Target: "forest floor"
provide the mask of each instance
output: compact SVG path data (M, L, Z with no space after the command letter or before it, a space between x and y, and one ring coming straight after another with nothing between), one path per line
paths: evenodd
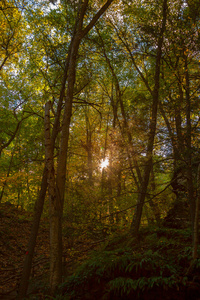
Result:
M179 279L185 275L190 264L191 244L191 233L187 230L171 229L166 227L158 228L143 228L141 231L141 240L138 244L135 241L131 242L125 233L115 233L117 240L111 236L106 238L103 235L99 237L97 234L90 236L87 227L81 234L75 235L73 231L73 227L65 223L63 245L64 252L63 259L63 263L66 267L64 270L66 276L73 274L76 286L76 280L81 281L79 276L82 276L83 286L79 286L83 293L80 297L78 290L74 291L77 296L69 296L72 290L69 280L69 294L64 287L63 298L58 299L71 299L75 300L80 299L103 299L109 287L109 283L113 283L118 279L112 276L125 276L125 280L130 276L134 277L136 273L140 274L140 278L135 277L135 282L145 277L149 272L149 268L152 264L151 277L144 279L153 284L153 280L165 280L164 283L173 280L174 276ZM31 227L33 214L18 208L9 203L0 204L0 300L13 300L17 299L17 294L24 258L26 254ZM48 294L49 262L49 225L48 218L43 217L41 221L34 258L27 299L35 299L40 300L49 299ZM143 293L143 296L135 299L157 299L200 300L200 266L196 271L186 278L186 285L180 285L177 291L177 287L169 289L167 293L160 298L158 292L163 293L162 289L158 291L158 287L153 288ZM113 300L132 299L132 296L114 296L110 293L108 299ZM160 267L167 269L174 274L162 279ZM86 267L82 269L81 273L77 273L77 278L74 272L82 263L86 263ZM95 249L100 251L95 251L97 258L90 258L89 254ZM131 267L137 265L136 269L141 269L139 273ZM116 290L118 291L120 282L116 281ZM177 268L177 273L173 273L175 268ZM130 242L127 249L127 241ZM86 262L89 256L89 263ZM157 260L161 259L161 263Z
M19 208L20 209L9 203L2 203L0 206L0 300L9 299L16 299L24 258L26 254L30 233L33 215L33 214ZM45 286L48 286L49 254L49 225L48 218L42 217L36 245L31 276L31 283L29 287L29 294L38 293L38 299L44 299L42 295L39 297L40 290L45 290ZM71 266L73 266L86 258L89 250L95 247L96 243L84 237L75 240L64 236L63 246L64 250L64 262L68 267L67 274L70 274Z

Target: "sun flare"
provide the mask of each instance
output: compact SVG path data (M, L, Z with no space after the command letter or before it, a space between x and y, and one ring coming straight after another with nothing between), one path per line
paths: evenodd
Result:
M108 158L106 158L102 160L101 163L101 170L102 170L108 166L109 165L109 161Z

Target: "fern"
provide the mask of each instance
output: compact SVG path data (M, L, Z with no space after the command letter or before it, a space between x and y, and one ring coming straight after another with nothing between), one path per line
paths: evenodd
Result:
M148 278L144 277L141 277L135 280L128 278L119 277L114 279L109 282L109 292L117 296L123 296L121 297L127 296L133 292L137 292L137 295L140 291L144 292L145 290L149 290L155 287L161 287L167 290L168 289L178 285L178 283L177 278L173 275L169 277L167 277L157 276Z
M171 251L176 244L176 243L164 236L164 238L160 237L155 241L156 247L151 250L146 245L140 252L133 251L131 247L125 247L121 249L114 248L111 242L112 250L105 249L95 253L84 263L77 269L75 274L69 278L67 280L62 286L61 290L67 299L91 299L95 299L97 292L101 293L102 299L125 299L140 298L141 293L150 291L158 288L161 290L174 288L178 290L180 286L187 284L187 277L182 278L180 275L183 270L177 263L179 257L184 256L190 257L191 253L191 248L183 248L183 249L178 258L177 251ZM156 238L155 232L148 238L153 242L152 236ZM197 262L198 268L200 264L198 260ZM138 249L138 245L134 248L134 249ZM160 243L161 247L157 247ZM171 255L168 257L168 252ZM145 251L145 247L148 249Z
M69 278L60 288L66 293L70 293L70 295L75 296L76 294L75 290L84 292L87 286L92 282L94 286L94 284L99 284L103 281L108 280L118 273L122 272L123 273L130 262L132 257L132 252L130 249L127 251L120 249L119 250L109 251L104 251L99 253L95 253L88 261L84 263L77 269L76 273Z
M109 287L109 292L111 292L115 295L121 295L119 296L129 295L132 290L136 290L137 288L136 281L130 278L119 277L110 281L108 285Z

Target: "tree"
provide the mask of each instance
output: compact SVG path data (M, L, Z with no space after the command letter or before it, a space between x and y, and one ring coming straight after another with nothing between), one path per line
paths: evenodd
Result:
M190 213L191 227L194 228L195 209L194 182L195 182L193 174L196 163L195 161L196 151L193 138L196 133L196 129L195 118L196 112L195 108L196 104L196 91L198 88L196 85L195 80L192 80L194 71L193 66L197 49L195 44L198 44L195 26L196 18L192 18L190 7L183 7L181 2L178 1L176 5L177 6L177 10L171 14L169 20L170 20L169 27L166 38L168 42L165 46L165 59L163 60L163 64L166 68L163 74L164 83L165 91L165 97L160 105L160 111L166 123L171 141L173 152L174 175L172 177L172 185L177 197L177 202L183 200L183 191L187 191L187 195L190 206ZM187 184L184 184L184 177L187 182ZM191 91L191 87L194 92L193 94Z
M138 169L138 174L140 179L139 194L136 208L131 227L131 231L136 235L138 234L142 213L142 209L143 207L149 181L150 174L152 167L152 157L153 151L154 141L156 130L157 118L157 114L159 99L160 73L160 69L162 57L164 34L166 26L167 12L167 1L163 1L162 14L162 19L160 29L158 23L155 25L159 28L159 32L158 36L153 33L152 35L157 45L155 68L155 72L153 84L153 89L145 76L138 65L131 49L130 43L128 41L127 35L129 35L128 31L124 30L119 31L115 25L115 27L118 33L118 36L124 46L124 47L130 56L132 63L146 87L152 98L151 111L149 126L149 131L147 139L146 157L145 162L144 173L142 177L141 176ZM154 29L152 24L145 24L143 30L146 34L150 33L151 34ZM146 12L149 13L148 6L142 5L142 10L146 8ZM125 125L127 123L125 116L124 118ZM146 71L145 66L144 67L144 71ZM122 107L122 115L123 113L123 109ZM125 128L128 128L127 124ZM155 12L152 13L155 15ZM152 12L150 8L151 14ZM130 143L131 141L129 137ZM143 17L146 18L146 16Z
M52 212L51 221L52 226L50 230L52 234L52 238L50 242L52 245L51 249L50 274L50 284L52 293L54 293L57 287L61 283L62 277L62 256L60 255L62 252L62 241L61 226L64 200L64 196L66 176L66 167L68 146L69 136L69 130L71 118L74 89L74 87L76 76L76 65L78 52L81 41L92 28L101 16L113 1L114 0L108 0L97 13L92 19L88 25L83 29L83 21L86 11L88 7L88 1L86 0L83 2L79 3L79 8L75 25L74 31L74 35L71 41L69 56L69 64L67 78L67 88L66 95L63 118L62 122L61 139L57 170L55 198L49 193L52 200L51 206L52 204Z
M157 115L159 99L160 72L161 59L162 55L162 49L165 29L166 25L167 15L167 0L163 0L163 16L162 23L158 39L157 50L155 70L154 87L152 94L152 112L149 127L149 133L147 145L146 158L146 165L144 171L143 179L140 191L138 198L136 209L131 226L131 230L133 234L137 236L138 234L142 213L142 209L144 204L145 197L149 181L149 178L152 166L152 158L154 141L156 129L157 119Z
M21 50L24 37L23 35L24 25L24 21L22 15L18 6L23 6L23 1L2 0L0 6L0 19L1 23L0 38L0 71L2 71L6 64L16 61L18 54Z
M114 0L108 0L99 10L85 28L83 28L83 21L88 5L88 0L83 1L79 1L77 8L78 9L72 37L66 62L62 82L57 110L56 122L54 124L55 131L53 131L51 138L51 145L49 146L53 152L54 146L53 144L55 140L54 135L56 138L58 128L55 124L59 123L61 109L63 100L65 95L64 110L62 124L60 149L58 158L57 177L50 180L54 183L55 190L50 188L49 190L50 210L51 213L50 218L51 222L50 227L50 243L51 247L50 272L50 284L51 292L54 293L57 287L61 283L62 277L62 218L64 199L66 172L67 153L69 137L69 132L72 110L72 106L74 91L74 87L76 75L76 64L79 47L82 40L113 1ZM28 272L24 270L21 285L20 294L19 298L21 299L26 293L25 285L27 288L27 282L30 272L30 263L32 259L34 246L38 228L38 225L34 230L34 239L31 249L31 254L29 257L29 263L27 268ZM51 170L45 167L44 175L43 178L50 178L52 174ZM37 225L41 215L41 211L37 213ZM43 196L40 200L40 210L43 206ZM45 193L46 180L44 180L43 188ZM66 97L65 94L65 85L67 81ZM28 276L24 277L26 272ZM46 159L50 159L47 156ZM53 167L53 161L51 165Z

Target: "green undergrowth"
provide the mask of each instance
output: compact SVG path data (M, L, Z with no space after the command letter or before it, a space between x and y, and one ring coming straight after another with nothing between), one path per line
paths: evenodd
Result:
M74 300L83 299L99 299L103 300L132 299L171 299L195 299L192 295L188 296L187 285L192 279L185 275L191 260L191 232L188 230L183 230L160 228L153 227L147 228L141 230L139 239L135 239L128 234L118 235L113 237L99 250L93 253L90 258L77 268L73 275L67 278L60 288L60 293L56 299L69 299ZM195 269L199 269L200 263L198 260Z

